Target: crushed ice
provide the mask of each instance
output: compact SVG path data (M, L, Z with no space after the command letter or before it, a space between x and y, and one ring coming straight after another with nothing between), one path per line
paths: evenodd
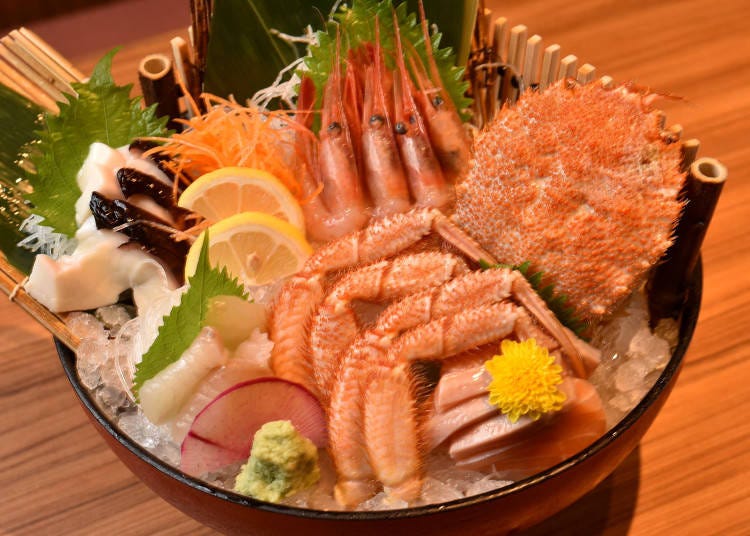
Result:
M180 301L183 289L179 289L156 300L140 317L133 317L133 309L118 305L100 308L93 314L72 312L67 319L68 326L81 339L77 359L77 369L82 384L89 389L104 412L114 419L121 431L150 452L170 465L179 466L180 447L172 440L169 426L157 426L150 422L135 405L130 388L136 363L155 338L163 317ZM657 380L670 358L677 340L679 327L674 320L661 321L653 332L649 329L646 299L642 291L635 293L608 323L598 328L592 340L593 344L602 350L602 362L590 379L600 393L607 417L608 426L612 427L637 405ZM502 488L513 483L491 474L456 468L446 454L431 457L422 495L415 505L443 503ZM283 503L292 506L322 510L340 510L333 496L335 474L331 461L325 452L321 452L320 460L322 475L319 485L284 499ZM359 506L357 510L387 510L405 508L410 506L381 492ZM237 470L206 475L206 482L231 490ZM258 288L254 297L260 301L267 300L273 289Z

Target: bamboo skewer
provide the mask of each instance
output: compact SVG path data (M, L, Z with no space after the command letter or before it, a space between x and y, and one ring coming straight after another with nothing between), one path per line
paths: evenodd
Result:
M559 70L560 62L561 48L559 44L554 44L547 47L544 52L540 82L540 88L544 89L553 83L557 80L557 74Z
M63 92L75 95L76 93L70 84L73 82L80 82L83 78L77 78L66 71L64 67L58 64L51 58L36 44L18 30L12 30L9 35L17 45L42 64L47 71L53 76L53 83Z
M14 41L9 35L0 39L0 41L8 51L24 64L24 68L28 68L37 75L44 83L39 86L46 90L48 94L52 95L59 96L58 100L63 99L63 93L67 91L69 94L73 91L69 84L58 78L56 74L16 41Z
M84 81L83 75L41 38L29 30L22 28L12 31L0 40L0 81L16 92L46 109L55 112L59 109L57 103L66 100L64 94L76 95L71 83Z
M81 82L85 81L87 78L63 56L31 30L22 27L17 31L32 43L45 55L54 63L66 71L70 76L72 81Z
M558 73L557 79L573 78L575 77L578 58L574 55L571 54L564 57L561 61Z
M504 17L498 17L495 21L492 30L492 52L491 61L494 63L502 64L506 50L507 34L507 19ZM491 73L487 88L488 100L488 112L490 121L494 116L498 110L499 94L504 70L498 67L491 68Z
M0 71L5 77L9 78L18 90L18 93L40 106L48 110L53 111L59 110L55 100L47 94L40 88L30 80L20 73L10 64L0 58Z
M586 63L578 69L576 77L577 81L582 85L590 83L594 79L596 70L595 67L587 63Z
M540 76L540 66L542 47L542 37L536 34L527 40L524 65L521 73L524 78L526 87L535 88L539 86Z
M20 74L27 80L39 88L45 94L51 98L55 103L64 100L62 93L58 90L42 76L12 51L7 45L7 37L0 40L0 56Z
M29 295L22 287L25 276L8 262L2 254L0 254L0 288L6 295L53 335L62 341L65 345L74 350L78 347L80 341L78 337L71 332L61 317L51 312Z

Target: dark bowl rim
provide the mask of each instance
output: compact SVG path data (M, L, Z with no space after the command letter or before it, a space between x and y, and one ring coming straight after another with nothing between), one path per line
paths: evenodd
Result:
M678 371L693 335L699 315L702 293L702 265L699 258L688 285L686 302L681 315L678 343L668 363L655 383L640 402L612 428L593 443L570 458L542 472L504 487L453 501L404 509L371 511L323 511L265 502L224 490L187 475L162 461L122 433L107 415L101 411L87 389L80 384L75 369L73 352L56 337L54 342L65 373L84 407L103 429L134 455L157 470L192 488L231 503L277 514L313 519L347 521L371 521L418 517L466 508L481 503L490 502L530 487L567 471L573 467L597 454L630 428L660 396L665 387L670 383Z

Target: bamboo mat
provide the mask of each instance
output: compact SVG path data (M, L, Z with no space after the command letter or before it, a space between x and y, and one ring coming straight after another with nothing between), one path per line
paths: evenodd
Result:
M701 140L701 155L715 156L729 168L729 176L703 248L704 280L703 305L699 324L675 390L638 449L609 479L576 504L528 533L534 535L602 534L607 535L743 535L750 525L750 401L747 396L750 379L750 193L750 147L747 142L750 125L750 43L745 22L750 19L750 3L740 0L628 1L488 0L486 4L512 24L527 24L530 35L544 35L544 46L559 42L565 54L572 53L597 67L599 73L683 96L686 100L662 103L671 123L681 123L686 136ZM162 501L131 475L106 447L84 415L62 373L50 337L17 306L0 297L0 534L213 534ZM137 61L150 52L167 52L175 31L143 36L128 44L115 59L114 74L118 82L135 82ZM111 44L103 43L100 48L70 58L85 73ZM71 40L82 30L77 24L67 28Z

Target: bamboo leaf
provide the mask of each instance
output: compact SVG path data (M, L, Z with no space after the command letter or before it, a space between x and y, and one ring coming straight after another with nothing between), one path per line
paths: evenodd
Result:
M432 23L436 24L442 34L442 46L447 46L452 48L456 55L457 65L465 65L470 51L471 43L478 7L478 0L424 0L426 16ZM409 12L418 13L418 0L408 0Z
M18 165L19 155L24 147L28 147L37 137L36 132L39 126L39 117L42 111L38 106L0 84L0 248L10 262L28 274L34 255L15 246L24 236L18 229L19 225L29 214L29 208L23 197L23 182L27 172Z
M210 31L204 84L207 92L222 96L233 95L240 102L253 96L255 92L270 85L281 70L304 53L304 49L289 44L276 35L274 31L292 35L302 35L306 26L311 25L315 28L322 27L336 0L285 0L282 5L276 0L216 0Z

